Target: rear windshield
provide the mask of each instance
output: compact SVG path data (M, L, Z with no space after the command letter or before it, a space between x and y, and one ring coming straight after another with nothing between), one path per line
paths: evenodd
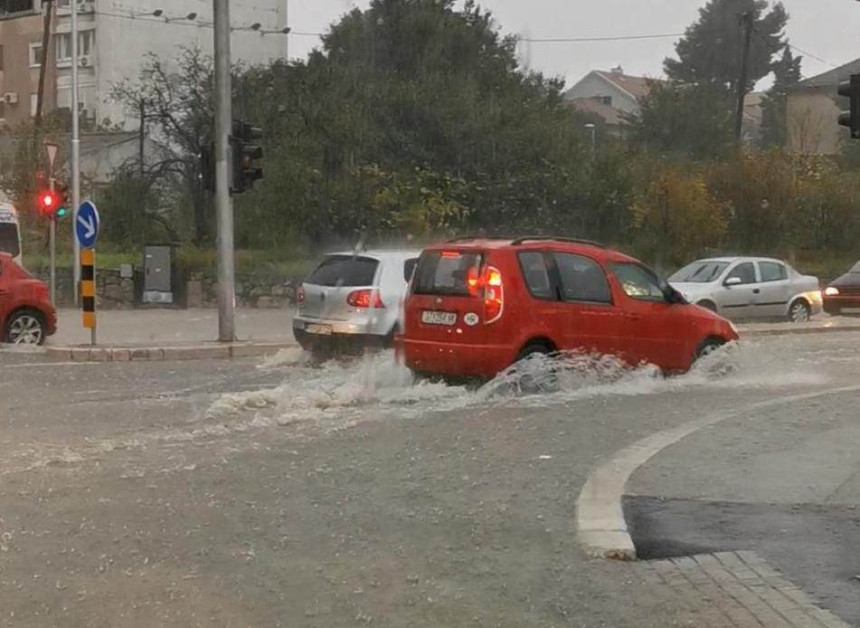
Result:
M4 222L0 224L0 251L10 253L13 257L17 257L20 253L18 230L17 224Z
M445 252L433 251L422 254L419 260L414 279L413 293L431 295L469 296L477 294L474 288L477 284L482 258L481 253L461 252ZM470 279L473 283L470 291Z
M669 278L669 281L681 283L709 283L719 278L729 265L727 262L709 261L693 262L677 272Z
M306 279L306 283L313 285L318 285L330 287L356 287L373 285L375 275L379 264L378 260L365 257L342 255L327 256L312 274Z

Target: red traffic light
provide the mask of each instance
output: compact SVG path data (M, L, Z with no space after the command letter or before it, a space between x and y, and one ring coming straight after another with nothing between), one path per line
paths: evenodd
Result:
M56 211L58 203L57 195L53 192L49 191L44 191L39 193L38 200L40 211L44 214L48 215L52 214Z

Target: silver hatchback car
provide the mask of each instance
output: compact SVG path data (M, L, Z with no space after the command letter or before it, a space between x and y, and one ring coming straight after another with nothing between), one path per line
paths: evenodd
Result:
M811 316L822 312L822 296L819 280L815 277L802 275L784 261L770 258L744 257L726 257L699 260L686 266L670 277L668 282L690 302L711 310L727 318L736 320L756 318L783 319L795 322L807 322Z
M305 280L297 295L298 309L293 319L293 332L296 339L304 349L316 352L347 351L358 349L369 345L390 346L398 328L403 303L420 251L380 251L330 253Z

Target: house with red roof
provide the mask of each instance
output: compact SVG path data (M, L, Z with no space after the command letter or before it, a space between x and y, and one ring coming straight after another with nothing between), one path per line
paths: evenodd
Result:
M639 99L649 94L651 84L659 79L627 75L620 66L608 71L594 70L575 84L565 93L565 97L573 107L580 111L595 114L602 119L611 133L621 136L623 129L625 115L633 115L639 112Z

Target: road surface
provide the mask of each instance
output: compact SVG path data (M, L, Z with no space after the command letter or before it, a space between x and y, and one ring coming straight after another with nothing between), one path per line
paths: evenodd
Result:
M478 391L427 384L415 386L387 353L351 363L309 364L296 349L266 360L91 364L56 364L35 355L0 353L0 388L5 406L0 418L0 626L434 626L591 626L653 628L705 625L695 604L658 594L638 565L585 559L573 529L574 502L589 473L610 455L642 438L718 408L740 414L760 401L854 384L860 375L859 334L838 333L812 336L761 338L687 376L666 380L647 369L624 371L608 360L575 360L560 377L559 390L533 397L518 394L516 378L504 378ZM768 465L746 467L745 488L729 481L708 484L707 473L734 467L724 456L742 450L755 457L757 443L776 430L784 447L812 437L811 415L849 425L847 400L827 394L810 407L788 406L752 427L726 424L717 432L695 436L699 449L656 460L633 479L641 497L688 500L692 486L714 489L704 497L757 507L775 474ZM650 519L659 539L722 550L723 538L672 537L677 532L698 534L695 521L673 528L675 519ZM738 538L763 540L765 528L740 522L733 528ZM823 592L818 601L851 620L851 607L833 603ZM851 536L841 533L826 540L838 554ZM786 489L781 518L789 519L795 494ZM838 452L847 466L858 461L843 443ZM777 558L793 550L788 543L768 554ZM793 467L799 485L810 465Z

